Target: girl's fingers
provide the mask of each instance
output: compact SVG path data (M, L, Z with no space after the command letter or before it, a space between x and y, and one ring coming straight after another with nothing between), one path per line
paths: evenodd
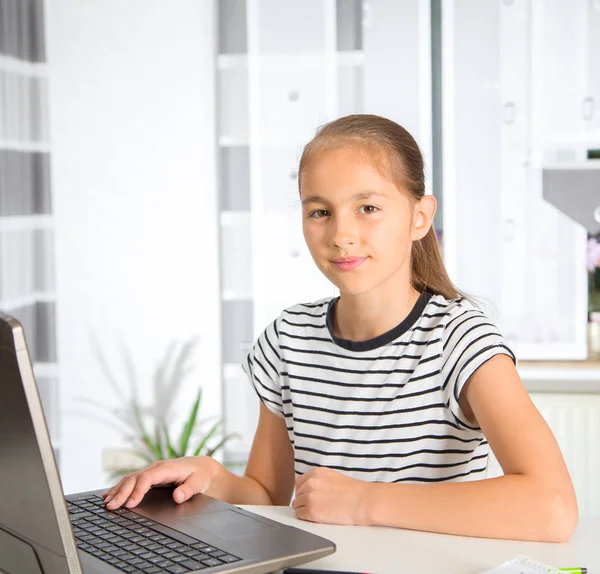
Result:
M167 462L154 463L142 470L124 477L119 483L109 490L104 501L107 508L112 510L117 508L125 503L127 508L131 508L140 503L144 496L152 486L159 485L174 484L179 484L186 480L190 473L189 469L184 471L181 465L171 461Z
M210 479L207 475L207 473L195 472L187 477L183 483L173 491L173 498L177 503L181 503L187 500L196 494L201 493L206 491L210 485Z
M153 485L153 483L149 473L142 472L138 477L134 487L125 504L126 508L132 508L136 506L142 500L144 496Z
M109 509L115 509L120 507L129 497L135 486L137 482L137 472L124 478L120 487L118 490L105 506Z
M103 496L105 500L105 504L109 502L115 495L120 489L125 480L130 475L126 475L128 476L122 478L119 482L108 490L107 493L104 493Z

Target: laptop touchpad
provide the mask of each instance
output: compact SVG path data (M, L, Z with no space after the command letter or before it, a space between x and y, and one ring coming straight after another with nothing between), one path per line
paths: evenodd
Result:
M244 515L233 510L227 510L185 517L182 521L191 526L205 530L222 538L229 539L245 536L263 533L276 527L271 525Z

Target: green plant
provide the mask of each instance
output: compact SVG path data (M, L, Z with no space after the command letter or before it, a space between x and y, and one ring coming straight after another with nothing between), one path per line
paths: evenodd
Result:
M121 433L142 465L158 460L163 460L185 456L214 456L236 434L222 435L222 421L214 418L199 419L203 388L198 389L196 397L178 435L175 439L172 427L172 408L184 381L193 369L191 359L198 343L197 339L191 339L180 344L172 341L152 373L153 397L150 405L142 405L139 398L139 384L131 356L126 347L122 347L123 361L127 376L128 395L110 367L109 362L95 339L91 339L92 348L101 369L117 400L117 408L90 399L80 398L87 404L95 408L96 414L87 413ZM112 472L113 479L137 470L141 467L121 468Z
M588 288L588 317L592 313L600 311L600 243L598 235L588 235L587 254Z

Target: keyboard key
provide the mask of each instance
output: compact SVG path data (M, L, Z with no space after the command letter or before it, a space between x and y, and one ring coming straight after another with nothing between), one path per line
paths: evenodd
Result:
M230 563L233 562L238 561L241 559L234 556L232 555L226 554L224 555L219 557L220 560L226 563Z
M168 572L172 574L184 574L190 571L186 568L178 565L175 566L166 568L167 572Z
M171 549L166 547L162 547L157 549L154 551L158 554L163 555L168 553L171 552Z
M210 551L210 556L216 558L218 558L226 554L226 553L220 550L215 551L211 552Z
M214 558L208 558L210 559L203 560L202 563L207 566L212 566L210 567L217 566L223 564L223 562L221 562L221 560Z
M211 557L207 554L203 553L199 551L194 551L187 553L188 557L198 561L198 560L202 560L210 558Z
M205 565L199 562L192 560L187 560L184 562L179 563L183 566L192 570L196 570L201 569L206 567Z

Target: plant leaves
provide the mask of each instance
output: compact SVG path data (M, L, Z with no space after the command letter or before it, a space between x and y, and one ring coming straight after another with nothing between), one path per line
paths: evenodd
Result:
M168 458L176 458L179 456L183 456L183 454L179 455L177 453L174 449L171 442L168 430L166 424L162 423L162 427L165 439L168 454Z
M132 452L136 455L143 459L147 464L149 464L155 461L155 459L140 448L134 448Z
M88 404L106 412L115 419L111 421L99 415L86 412L82 413L77 411L73 413L79 416L91 417L101 422L107 426L116 430L122 434L126 434L128 432L137 432L137 426L133 423L129 417L124 416L124 413L120 415L118 410L112 409L108 406L91 399L83 397L78 397L75 399L85 404ZM118 428L119 424L127 426Z
M168 458L165 454L163 448L163 438L161 435L161 422L155 419L154 428L154 443L156 448L157 456L157 460L164 460Z
M220 442L215 446L207 451L206 456L212 457L219 450L230 440L234 438L239 438L240 436L239 434L235 433L231 433L231 434L224 436Z
M180 439L180 456L185 456L188 447L190 436L195 425L198 412L201 401L202 393L201 387L198 392L197 397L193 405L188 419L183 428Z
M137 403L133 402L131 406L133 413L139 429L140 436L144 443L155 456L160 460L161 456L160 446L157 446L151 439L145 428L142 418L140 410Z
M213 436L221 425L223 421L218 420L204 436L198 446L195 452L194 451L194 456L199 456L202 452L206 446L208 442Z

